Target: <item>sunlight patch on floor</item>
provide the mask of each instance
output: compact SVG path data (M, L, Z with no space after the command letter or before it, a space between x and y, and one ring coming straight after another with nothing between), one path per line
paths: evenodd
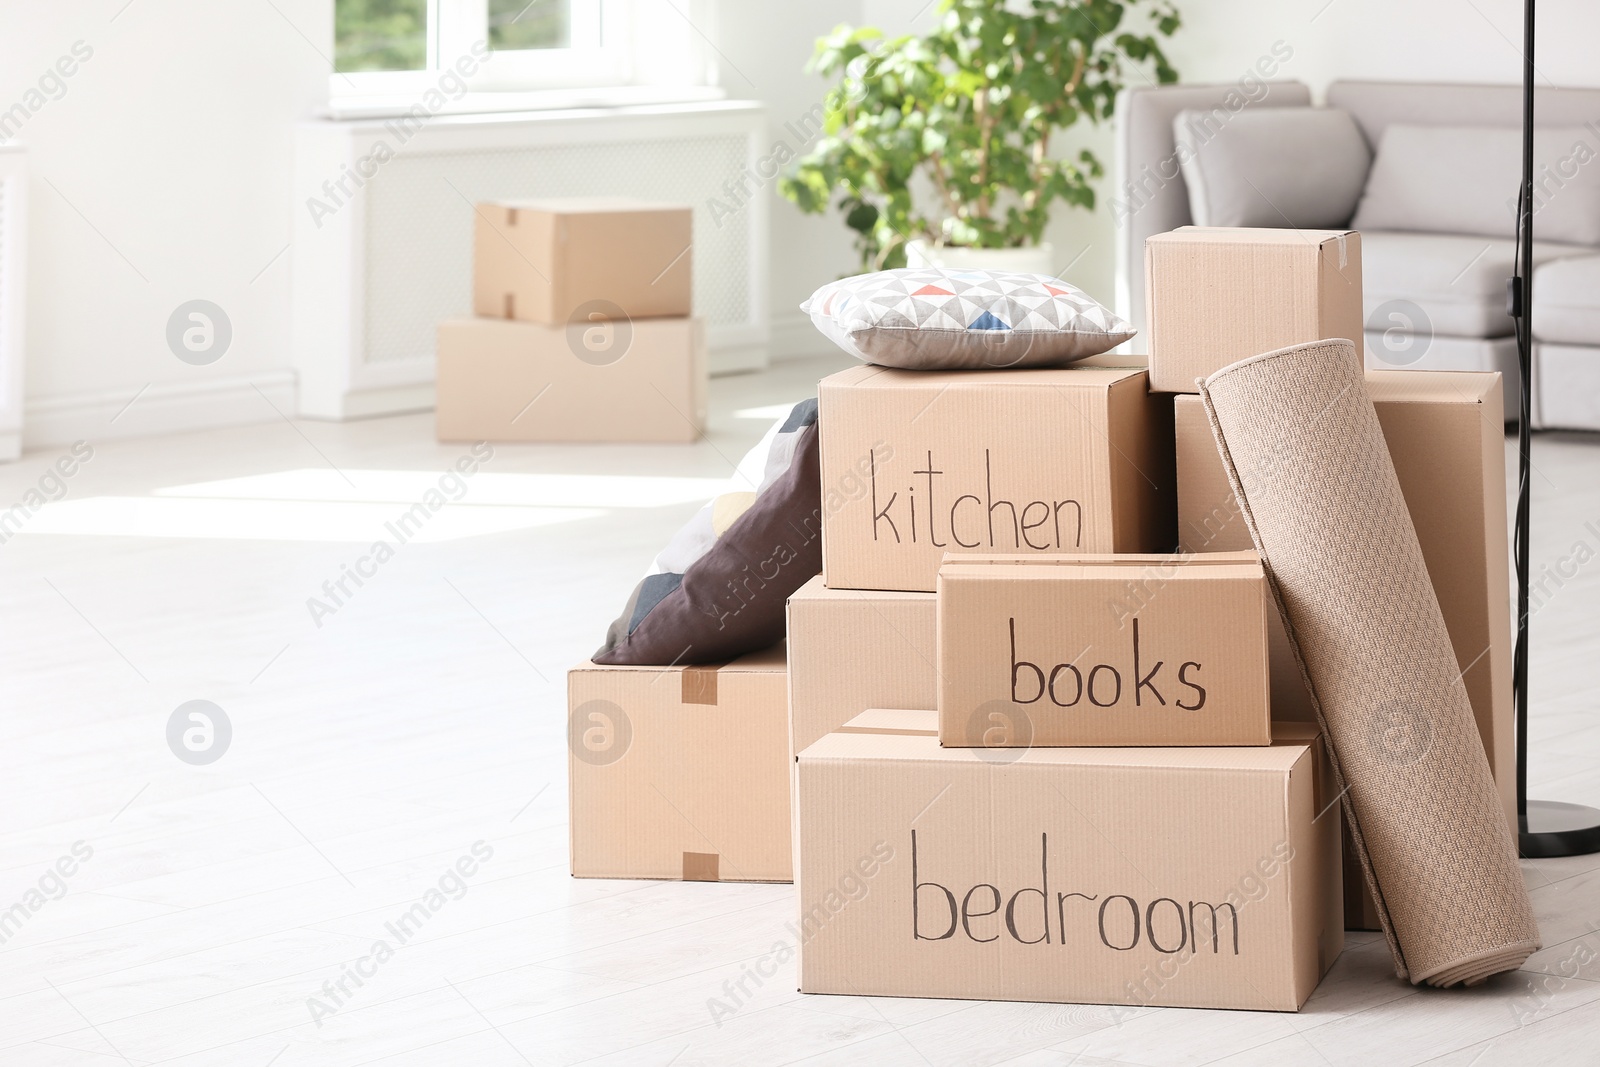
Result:
M480 472L467 478L455 472L305 468L162 488L147 496L101 496L46 504L19 532L27 534L370 543L378 540L440 542L593 519L619 509L655 508L703 501L726 489L727 480L714 478Z

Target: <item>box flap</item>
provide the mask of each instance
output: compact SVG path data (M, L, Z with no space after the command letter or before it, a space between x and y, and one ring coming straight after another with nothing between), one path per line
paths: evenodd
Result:
M937 737L937 712L922 710L871 709L856 716L839 728L837 732L846 733L891 734L930 737Z
M783 671L787 669L787 651L785 641L769 647L769 648L743 656L721 667L721 673L736 672L760 672Z
M1002 566L1019 565L1040 565L1051 566L1074 565L1105 567L1125 566L1136 567L1165 564L1183 568L1261 564L1259 553L1251 549L1222 552L1181 554L1167 553L1122 553L1112 554L1080 553L1059 553L1034 555L1000 554L944 554L944 565Z
M521 210L543 212L553 214L596 214L622 212L693 211L689 204L666 203L630 197L597 196L593 197L511 199L491 201L494 205Z
M1500 377L1498 372L1441 371L1421 370L1368 370L1365 375L1368 392L1374 403L1391 403L1400 402L1482 404L1494 391Z
M787 671L787 649L784 641L765 649L721 664L666 666L652 665L601 665L589 660L576 665L571 670L575 672L650 672L664 674L680 674L687 671L724 673L735 672L766 673Z
M1296 744L1301 745L1310 744L1320 736L1320 731L1315 723L1307 721L1276 721L1272 722L1272 745Z
M943 372L905 370L865 365L849 368L823 379L818 388L846 387L880 389L926 389L955 390L993 388L1035 388L1039 387L1107 389L1123 381L1144 375L1146 371L1142 363L1136 366L1071 365L1058 368L1030 368L999 370L966 370Z
M822 738L797 755L801 761L865 759L960 764L983 762L998 764L1036 764L1093 767L1208 771L1258 771L1287 774L1316 741L1316 727L1302 723L1273 723L1274 742L1269 746L1201 747L975 749L940 747L935 727L937 714L931 711L890 711L873 709L854 718L841 729Z
M1040 567L1036 561L1018 561L1014 563L969 566L959 560L942 565L939 573L942 580L976 579L992 581L1013 580L1051 581L1122 581L1130 570L1161 568L1163 564L1149 563L1096 564L1082 561L1061 562ZM1162 581L1185 582L1224 580L1259 579L1264 576L1264 568L1259 562L1222 564L1213 564L1196 567L1168 563L1160 576Z
M1084 358L1073 362L1070 366L1074 368L1120 368L1148 370L1149 358L1147 354L1128 354L1112 352Z
M845 599L867 602L891 602L924 601L934 598L934 593L891 590L834 589L826 586L822 575L817 575L789 596L789 602L815 602Z
M1348 237L1357 232L1352 230L1329 230L1274 228L1233 228L1188 226L1147 238L1151 245L1176 244L1302 245L1308 248L1319 248L1326 243Z

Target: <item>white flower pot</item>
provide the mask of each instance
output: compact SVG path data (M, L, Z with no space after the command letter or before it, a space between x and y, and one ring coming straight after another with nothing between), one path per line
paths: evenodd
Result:
M1047 241L1035 247L1013 248L976 248L949 246L936 246L918 238L907 243L908 265L912 267L937 267L1004 271L1055 275L1053 248Z

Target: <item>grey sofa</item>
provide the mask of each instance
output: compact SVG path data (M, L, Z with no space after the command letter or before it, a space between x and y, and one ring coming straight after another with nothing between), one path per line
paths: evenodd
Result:
M1362 232L1368 366L1501 371L1507 378L1507 418L1514 418L1518 363L1511 319L1506 312L1506 279L1512 275L1516 247L1510 209L1505 236L1370 230ZM1174 124L1181 111L1309 106L1311 91L1298 82L1255 83L1246 100L1237 85L1187 86L1126 90L1119 100L1113 212L1118 224L1118 310L1142 330L1144 323L1143 247L1147 237L1192 223L1189 192L1177 161ZM1537 428L1600 430L1600 249L1553 230L1536 214L1533 425ZM1521 90L1517 87L1345 81L1329 86L1326 105L1348 111L1374 152L1388 125L1521 128ZM1600 135L1600 90L1547 89L1537 96L1540 127L1588 127Z

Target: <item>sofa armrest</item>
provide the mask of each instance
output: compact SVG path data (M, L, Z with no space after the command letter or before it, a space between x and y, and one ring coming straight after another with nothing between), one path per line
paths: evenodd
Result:
M1246 108L1310 106L1310 89L1296 80L1199 86L1188 85L1125 89L1118 95L1114 176L1117 185L1109 202L1117 232L1117 312L1143 332L1145 328L1144 247L1147 237L1191 224L1188 191L1180 170L1173 129L1176 115L1185 109L1216 110L1225 118Z

